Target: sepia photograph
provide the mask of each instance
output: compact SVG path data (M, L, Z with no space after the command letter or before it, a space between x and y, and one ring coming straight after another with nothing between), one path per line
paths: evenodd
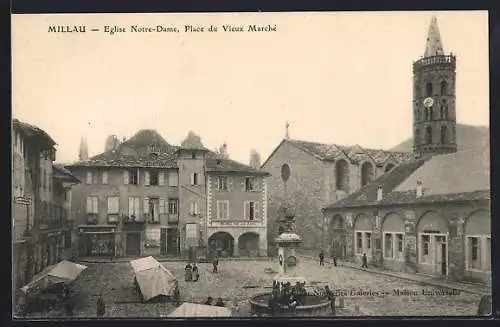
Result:
M312 318L438 316L488 316L492 314L488 11L340 11L336 12L80 14L12 14L12 119L11 132L12 230L12 318L18 320L149 319L307 317Z

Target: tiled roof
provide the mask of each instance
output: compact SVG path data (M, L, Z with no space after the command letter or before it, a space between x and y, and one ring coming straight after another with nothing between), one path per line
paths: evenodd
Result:
M377 202L377 194L378 186L382 185L383 194L388 194L412 174L416 170L424 164L428 159L427 158L415 160L398 165L390 171L381 176L376 180L364 186L357 191L343 199L336 202L326 208L341 208L354 206L367 205Z
M81 181L68 170L62 165L60 164L53 164L53 177L56 178L69 179L74 182L79 183L81 183Z
M43 138L49 145L50 146L56 145L56 142L43 130L36 126L26 123L22 122L17 119L12 119L13 129L15 129L27 137L36 136Z
M412 203L477 200L490 200L489 167L489 150L485 148L471 150L425 158L401 164L371 183L343 199L327 207L327 209L335 209L373 205L406 204ZM416 197L417 180L422 182L423 193L422 197ZM377 190L379 185L383 185L383 197L382 201L377 201Z
M206 172L242 172L255 174L262 175L269 175L269 173L235 161L230 159L226 159L218 157L216 153L212 152L207 153L206 166Z
M171 145L160 135L155 130L144 129L135 134L134 136L120 144L117 148L105 152L85 160L77 162L68 166L86 166L109 167L144 167L167 168L173 168L177 167L175 152L178 147Z
M408 152L399 152L376 149L369 149L363 148L359 145L349 146L334 144L328 144L313 142L298 140L286 140L297 147L318 157L323 160L335 160L341 156L345 156L352 162L358 162L366 158L370 158L378 165L382 165L391 160L397 164L403 162L409 161L413 159L412 153Z

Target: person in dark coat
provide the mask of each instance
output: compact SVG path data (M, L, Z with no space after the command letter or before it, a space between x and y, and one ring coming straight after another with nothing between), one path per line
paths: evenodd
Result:
M336 299L334 293L330 290L328 285L326 286L325 287L326 295L330 301L330 305L332 313L332 315L334 315L336 314L335 301Z
M192 270L193 279L192 280L193 282L197 282L199 278L199 273L198 268L195 263L193 263Z
M320 259L319 263L320 265L324 265L324 254L322 250L319 255L319 261Z
M188 281L192 281L192 267L190 263L188 263L185 267L185 281L190 282Z
M209 296L205 302L203 303L206 305L212 305L213 299L213 298Z
M336 268L337 265L337 259L336 255L333 255L333 263Z
M98 318L102 318L105 315L106 307L105 303L103 299L102 293L101 293L98 298L97 303L96 313Z
M220 307L225 307L225 305L221 297L220 296L217 300L216 304L214 305Z
M368 268L367 263L367 258L366 253L363 253L362 260L362 264L361 268Z
M219 260L218 262L218 257L214 257L213 264L213 273L218 273L218 266Z

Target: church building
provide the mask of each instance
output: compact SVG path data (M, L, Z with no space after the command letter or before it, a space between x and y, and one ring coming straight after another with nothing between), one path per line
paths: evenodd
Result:
M464 149L457 144L455 99L456 56L444 52L436 18L432 18L424 56L413 64L413 149L414 159L401 163L388 172L344 198L325 207L324 212L328 233L328 241L334 255L360 263L364 253L367 257L369 265L411 273L423 273L454 280L491 283L491 237L489 144L487 140L480 146Z

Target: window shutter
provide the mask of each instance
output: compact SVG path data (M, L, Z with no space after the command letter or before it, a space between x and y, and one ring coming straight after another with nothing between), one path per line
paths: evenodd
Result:
M257 219L257 215L256 202L253 202L252 200L251 204L252 202L251 206L253 206L253 217L251 218L256 219Z
M133 198L135 199L134 208L136 215L138 215L140 211L140 198L138 197Z
M103 171L102 174L102 184L108 184L108 173L107 171Z
M166 200L164 198L160 198L159 201L159 213L162 214L166 214L166 209L165 211L166 205Z
M191 173L190 176L190 185L194 185L194 173Z
M144 213L149 213L149 199L148 197L144 197L143 205L143 209Z
M93 197L93 211L91 212L95 213L98 213L98 197Z
M158 184L161 186L165 185L164 184L164 172L159 172L158 177Z
M129 216L133 215L134 213L134 199L133 197L129 197Z
M194 213L196 214L200 213L198 211L198 202L194 202Z
M136 171L136 177L137 185L140 185L140 172L138 168Z
M190 202L190 214L193 215L194 213L194 202Z
M150 173L149 171L145 171L144 178L144 185L148 186L149 184L150 186Z
M227 191L231 192L233 189L233 178L229 176L227 178Z
M86 184L92 184L92 174L91 172L87 172L86 175Z
M244 207L244 215L245 219L250 219L250 202L245 202Z
M216 214L217 212L217 219L220 219L220 201L217 201Z
M92 199L91 197L87 197L86 202L86 209L87 213L92 213Z
M124 183L125 185L129 184L129 172L130 171L126 170L124 172Z

